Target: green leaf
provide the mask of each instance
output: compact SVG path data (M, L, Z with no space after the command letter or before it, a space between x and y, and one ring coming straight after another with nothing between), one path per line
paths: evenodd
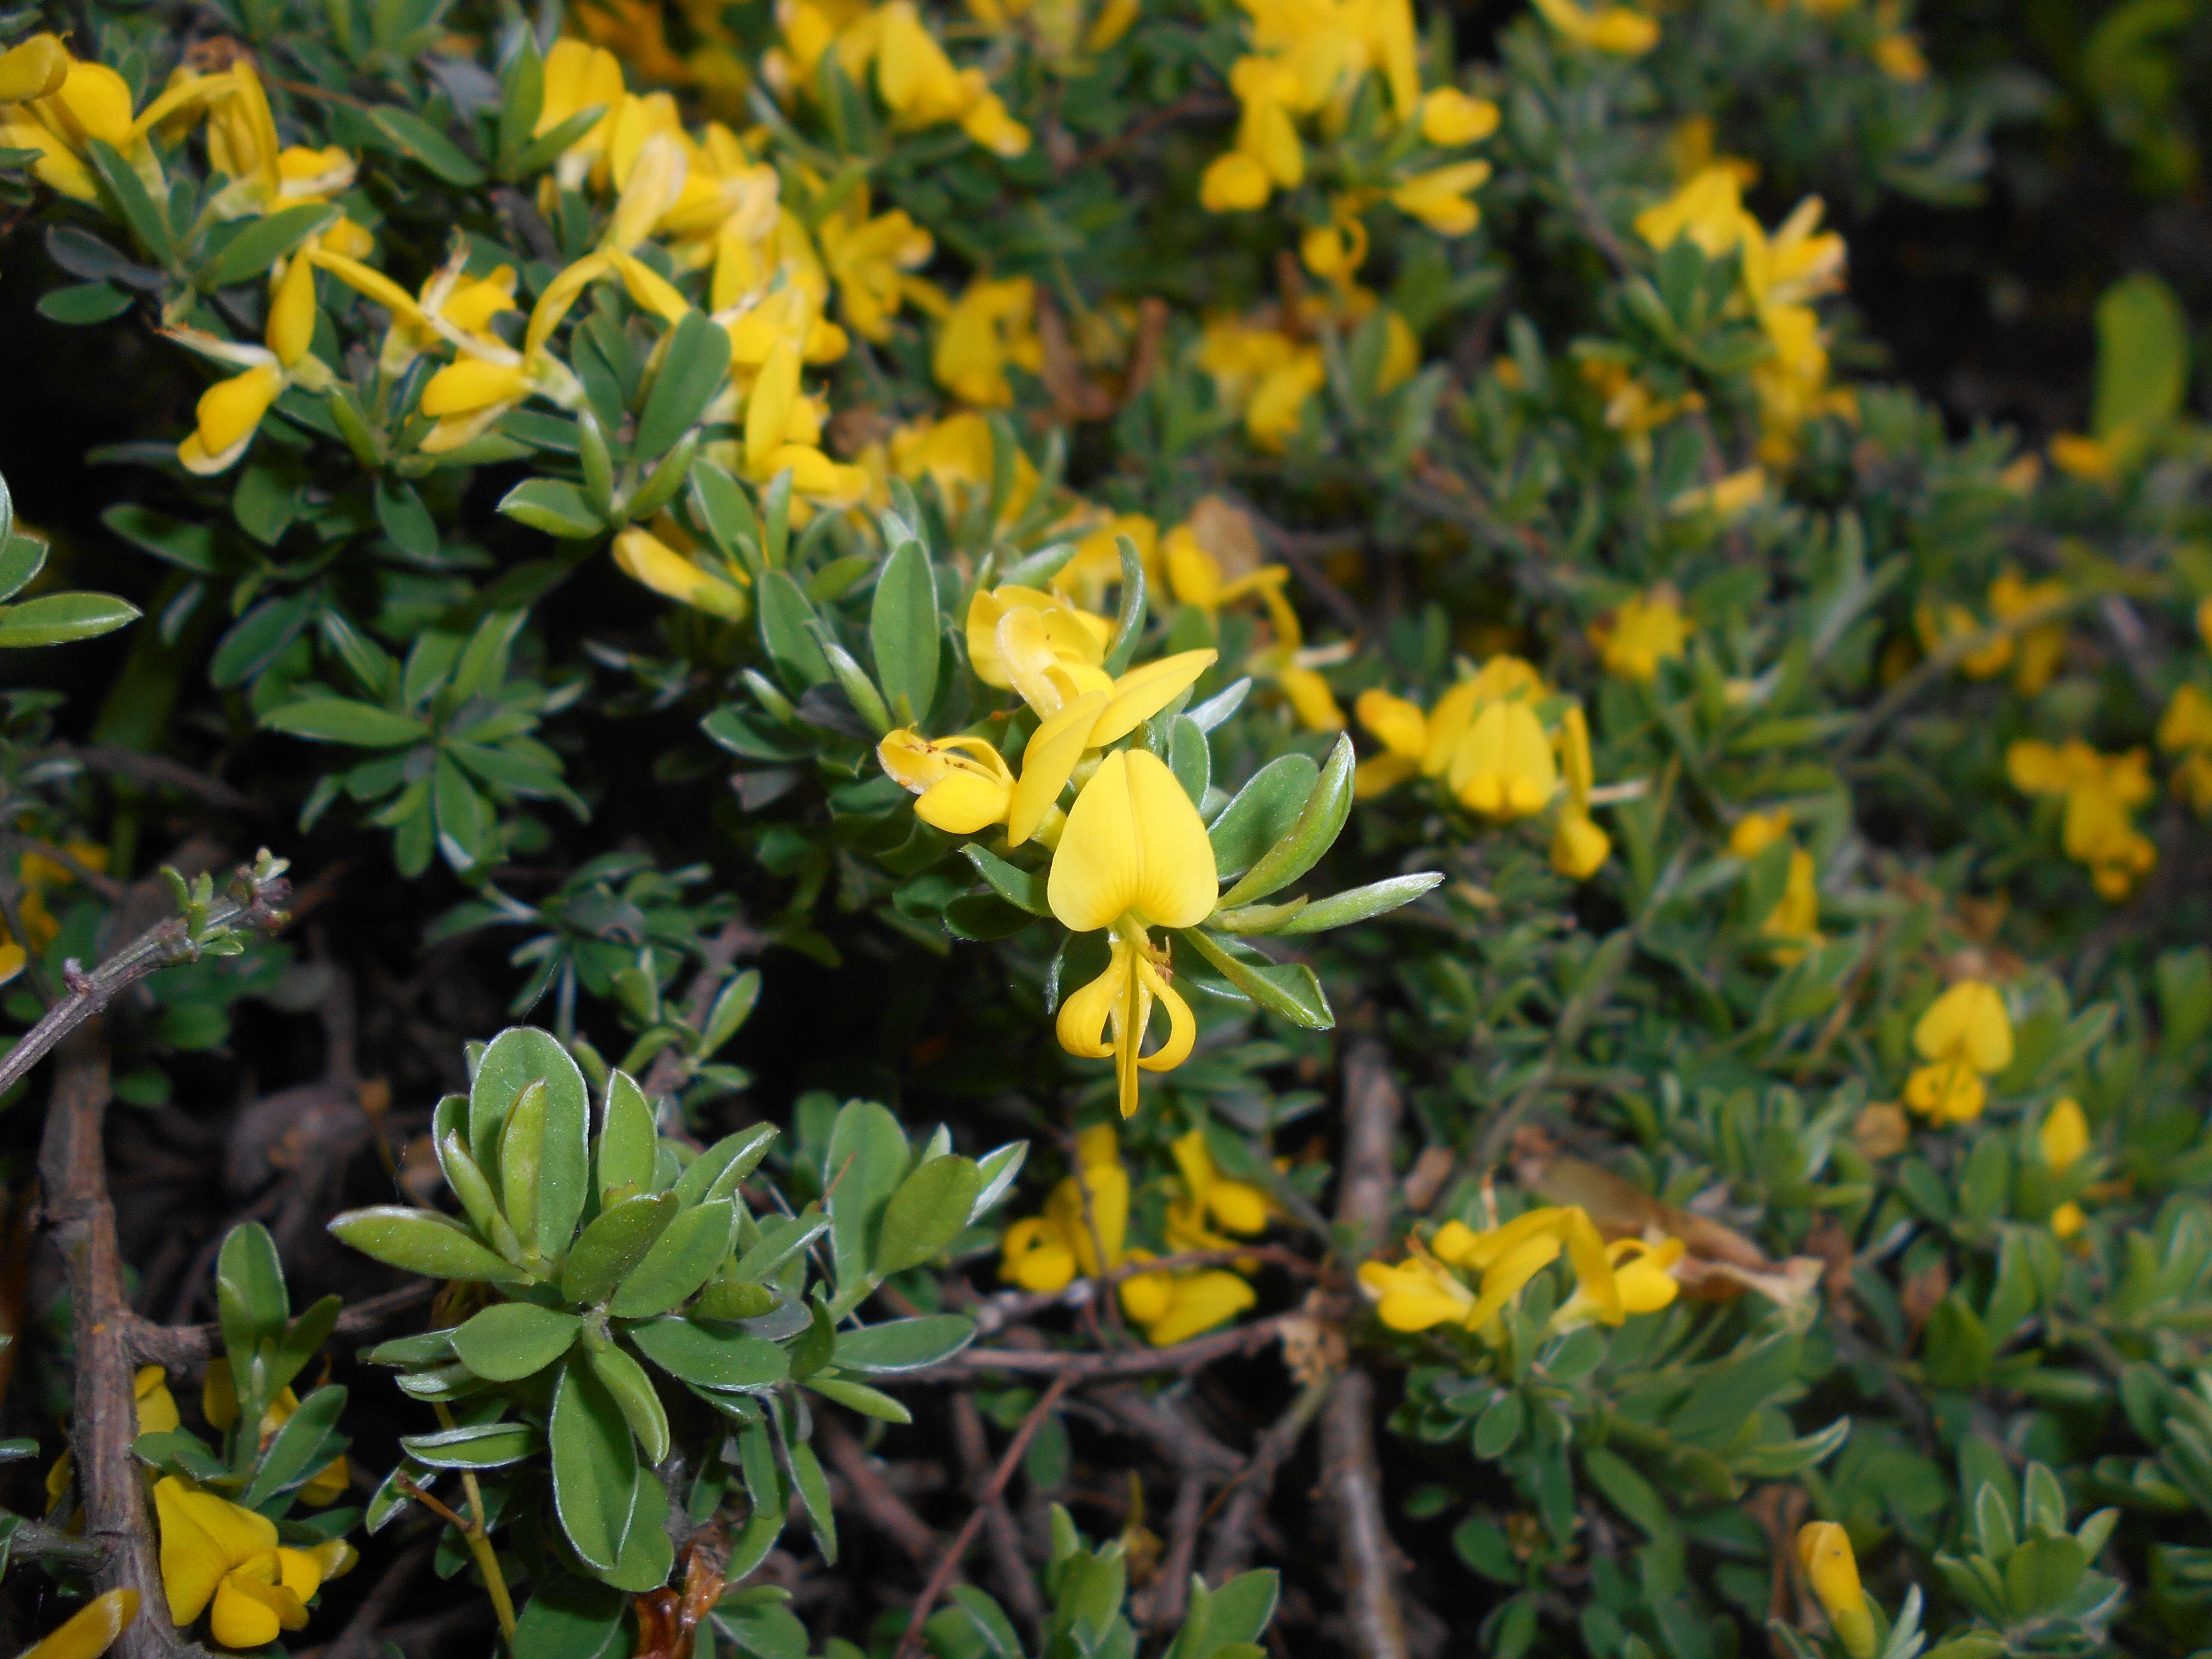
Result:
M258 1371L254 1362L263 1344L278 1341L289 1322L290 1304L282 1265L273 1238L259 1223L246 1223L232 1229L224 1240L217 1260L216 1274L219 1322L234 1380L241 1395L241 1407L251 1404L258 1413L269 1405L268 1391L258 1391L251 1402L242 1399Z
M1115 544L1121 564L1120 597L1115 630L1105 655L1105 671L1116 677L1127 671L1142 633L1147 603L1146 583L1143 561L1133 542L1127 535L1116 535Z
M448 864L457 872L468 872L483 861L493 822L492 812L450 755L438 755L433 774L433 804L439 842Z
M126 160L106 141L94 137L88 143L88 159L140 246L163 266L172 265L176 253L173 236L164 210L153 200L143 182Z
M1170 769L1194 806L1203 801L1211 782L1211 750L1205 731L1186 714L1175 717L1169 728L1169 759Z
M27 585L42 570L48 554L47 544L33 537L0 534L0 601L6 601Z
M570 1544L587 1565L611 1571L620 1559L628 1536L640 1474L635 1441L620 1407L581 1357L572 1357L563 1366L556 1386L548 1430L556 1512Z
M525 1422L501 1421L465 1425L434 1432L401 1437L401 1447L418 1462L431 1468L477 1469L506 1467L534 1456L543 1449L543 1439L536 1426Z
M604 532L606 524L578 486L562 480L538 477L518 483L500 501L497 512L562 540L590 540Z
M584 1229L568 1252L561 1279L562 1295L572 1303L590 1304L603 1302L649 1252L678 1212L673 1194L637 1195L609 1207Z
M1437 872L1392 878L1309 902L1285 923L1272 931L1278 935L1307 935L1366 921L1406 905L1438 885L1445 878Z
M1024 871L997 857L977 843L970 842L959 849L998 896L1032 915L1041 916L1051 914L1046 896L1047 872Z
M1267 896L1305 873L1329 850L1347 819L1352 805L1355 755L1349 735L1340 737L1290 832L1273 846L1222 896L1221 907L1226 908Z
M696 1293L729 1255L737 1224L734 1203L725 1199L683 1211L670 1223L649 1251L618 1287L608 1307L619 1318L646 1318L670 1311Z
M730 1198L763 1159L777 1133L774 1125L757 1124L716 1142L694 1159L671 1189L684 1206Z
M837 1334L831 1362L840 1371L884 1374L911 1370L939 1364L963 1350L975 1339L975 1322L963 1315L934 1315L892 1321Z
M874 1388L844 1378L817 1375L809 1379L805 1386L866 1417L902 1425L912 1424L912 1414L902 1402Z
M2171 289L2158 276L2139 271L2114 283L2100 298L2095 311L2098 349L2091 430L2100 440L2127 433L2148 434L2162 426L2181 406L2189 372L2189 335L2186 319Z
M513 1650L537 1659L611 1659L624 1636L624 1620L630 1605L629 1597L610 1586L571 1574L560 1574L538 1584L517 1622Z
M763 573L757 580L757 601L762 644L789 685L802 690L832 679L834 672L811 629L817 618L811 605L787 571L775 568Z
M602 1206L607 1207L644 1191L652 1180L658 1153L658 1135L654 1112L641 1089L626 1073L617 1070L610 1074L605 1094L604 1124L597 1151L598 1176Z
M629 1328L626 1337L645 1357L678 1379L703 1388L749 1389L771 1387L784 1381L790 1371L784 1351L772 1341L726 1327L673 1317L651 1321Z
M935 700L939 678L941 629L933 563L920 541L906 540L896 546L884 562L872 602L871 642L877 678L898 722L909 725L926 720Z
M632 449L641 462L651 461L669 451L698 421L729 374L730 344L726 332L702 312L689 311L669 335L659 369L639 417Z
M2073 1594L2089 1563L2081 1543L2068 1534L2031 1538L2014 1550L2003 1564L2007 1601L2014 1619L2024 1620L2051 1611Z
M328 1223L328 1231L347 1246L403 1271L439 1279L514 1281L522 1277L516 1268L471 1237L459 1223L435 1212L401 1206L379 1206L344 1212Z
M734 975L718 994L701 1033L698 1057L704 1059L719 1051L744 1023L757 1003L763 982L758 970L748 969ZM767 1143L765 1139L760 1143L764 1152Z
M611 1346L587 1346L584 1354L595 1376L615 1401L638 1443L647 1467L657 1466L667 1458L671 1445L670 1429L665 1412L651 1382L636 1360L619 1348Z
M377 106L367 110L368 118L391 149L414 160L446 183L465 188L483 183L486 175L482 167L464 152L453 140L411 112L393 106Z
M546 1255L557 1256L566 1246L585 1207L589 1176L587 1139L589 1110L587 1089L580 1071L556 1037L534 1027L514 1027L501 1033L486 1048L471 1079L468 1120L469 1150L482 1168L497 1168L499 1142L507 1118L531 1083L543 1080L547 1089L544 1145L539 1164L535 1237Z
M475 1374L490 1382L514 1382L536 1374L561 1358L574 1343L582 1323L576 1315L521 1302L508 1302L484 1308L451 1333L451 1351Z
M85 326L106 321L128 310L132 303L130 295L104 282L90 282L53 289L40 296L35 307L41 315L64 325Z
M259 1457L252 1480L239 1499L246 1508L257 1507L283 1493L303 1485L328 1463L347 1443L335 1432L349 1395L343 1387L327 1386L312 1390L284 1423Z
M884 1210L872 1254L872 1272L886 1278L936 1258L964 1229L983 1181L974 1161L953 1155L928 1160L914 1170L895 1190Z
M875 1102L851 1101L841 1109L832 1128L826 1164L826 1206L830 1218L835 1276L841 1295L866 1282L877 1230L886 1205L905 1176L908 1153L904 1134L893 1114Z
M690 476L690 496L694 517L725 556L735 560L757 579L767 568L761 548L762 526L743 488L731 474L716 463L703 460L695 464Z
M435 560L441 550L441 539L435 521L414 486L404 480L379 477L375 486L374 501L378 523L394 546L412 557L426 561Z
M249 222L195 276L196 284L204 289L216 289L262 276L277 259L289 256L307 241L337 222L343 212L340 207L328 203L313 203L283 209Z
M350 699L325 696L303 698L264 713L260 723L266 728L313 741L331 742L370 748L387 748L421 742L430 734L427 723L416 718Z
M788 1449L793 1481L805 1508L811 1528L826 1565L836 1565L838 1548L835 1519L827 1480L813 1448L802 1442L792 1444Z
M1304 755L1290 754L1278 757L1255 773L1208 827L1209 839L1214 849L1218 872L1224 880L1239 877L1294 829L1303 805L1317 783L1320 769Z
M1310 966L1302 963L1273 963L1246 947L1200 929L1179 930L1179 936L1189 943L1237 989L1263 1008L1309 1030L1326 1030L1334 1025L1334 1015L1320 982Z
M635 1595L648 1593L667 1583L673 1565L673 1546L667 1531L669 1504L666 1491L659 1479L644 1473L636 1482L629 1528L621 1555L615 1567L601 1573L606 1583Z
M99 636L120 628L140 617L139 610L121 599L104 593L74 592L51 594L0 609L0 649L41 647L69 643Z

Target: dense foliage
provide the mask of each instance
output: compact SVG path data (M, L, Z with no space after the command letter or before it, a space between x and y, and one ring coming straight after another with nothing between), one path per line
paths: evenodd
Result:
M1395 0L579 0L567 11L455 0L89 0L0 19L0 295L20 368L0 456L23 516L0 515L0 988L9 1222L0 1239L2 1639L42 1654L503 1650L526 1657L1406 1655L2180 1655L2212 1643L2212 450L2191 394L2201 32L2170 0L1911 20L1897 0L1560 1L1458 13Z

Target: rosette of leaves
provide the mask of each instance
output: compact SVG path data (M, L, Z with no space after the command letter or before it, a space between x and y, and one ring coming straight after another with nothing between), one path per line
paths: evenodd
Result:
M345 1388L330 1383L309 1390L272 1432L264 1433L271 1411L331 1337L343 1306L338 1296L325 1296L295 1317L275 1241L258 1223L233 1228L223 1242L216 1267L219 1328L237 1412L216 1445L183 1427L138 1435L133 1447L140 1460L161 1473L174 1474L276 1522L280 1544L304 1549L343 1536L361 1521L362 1510L354 1507L322 1509L294 1519L289 1513L301 1489L347 1451L350 1443L338 1426L349 1397Z
M752 1194L769 1212L756 1216L748 1190L777 1131L757 1124L698 1151L659 1133L653 1103L625 1072L609 1073L595 1132L585 1076L555 1036L535 1028L511 1028L476 1054L470 1094L441 1099L432 1120L437 1157L461 1214L392 1206L349 1212L329 1224L337 1238L390 1266L473 1286L469 1316L451 1327L380 1345L366 1358L398 1370L400 1389L439 1409L441 1428L402 1439L405 1456L369 1505L374 1531L447 1469L480 1478L486 1515L553 1517L541 1540L553 1562L632 1593L658 1588L672 1571L668 1481L691 1471L690 1506L710 1515L736 1484L750 1507L728 1576L757 1561L781 1530L794 1489L828 1557L836 1551L825 1482L792 1393L799 1385L876 1418L907 1422L905 1407L865 1380L941 1362L973 1338L969 1319L940 1315L861 1326L851 1316L887 1277L935 1260L1010 1184L1025 1149L1017 1143L976 1162L952 1153L945 1130L915 1148L885 1107L855 1101L841 1112L831 1147L837 1174L826 1204L792 1211L775 1191ZM736 1431L737 1468L708 1455Z

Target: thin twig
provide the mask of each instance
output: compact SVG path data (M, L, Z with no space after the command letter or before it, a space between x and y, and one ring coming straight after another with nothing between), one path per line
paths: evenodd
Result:
M106 1189L103 1128L110 1094L107 1054L100 1020L82 1020L64 1048L43 1134L39 1162L46 1225L68 1273L75 1353L74 1413L70 1438L84 1511L83 1536L100 1551L93 1576L100 1590L131 1588L148 1610L166 1607L165 1592L139 1466L131 1449L137 1431L133 1361L124 1338L128 1313L114 1211ZM167 1618L151 1616L134 1620L113 1649L120 1659L166 1659L201 1650L179 1639Z
M82 747L58 744L53 749L92 770L125 776L145 783L174 787L217 806L239 812L259 815L266 810L258 803L219 781L164 757L143 753L114 744L97 744Z
M376 1638L378 1628L433 1551L429 1545L417 1545L402 1553L362 1601L337 1639L326 1647L301 1656L301 1659L368 1659Z
M1031 1636L1041 1636L1048 1616L1024 1548L1019 1526L1003 1495L982 1503L991 1467L981 1416L971 1393L956 1394L951 1402L956 1445L972 1492L985 1510L985 1529L1001 1595Z
M198 958L201 951L183 916L173 916L152 927L88 975L73 957L64 963L64 977L68 993L0 1060L0 1094L13 1085L74 1028L103 1012L116 994L163 968ZM228 891L208 908L206 930L237 924L272 933L289 920L282 908L290 886L280 875L256 883L251 870L242 866Z
M1164 1348L1135 1351L1079 1352L999 1348L971 1349L937 1364L902 1375L902 1382L948 1382L964 1379L978 1372L1001 1371L1054 1374L1075 1380L1132 1376L1189 1370L1230 1355L1254 1351L1279 1339L1284 1324L1299 1316L1285 1313Z
M1216 1587L1243 1571L1251 1560L1254 1528L1271 1498L1275 1480L1333 1392L1337 1375L1331 1370L1309 1382L1285 1412L1262 1435L1246 1466L1224 1491L1228 1502L1214 1530L1214 1546L1206 1560L1206 1577Z
M1013 1473L1042 1422L1073 1381L1073 1373L1056 1376L1024 1418L1007 1447L989 1482L961 1529L931 1573L897 1646L894 1659L913 1659L921 1651L923 1627L983 1522L988 1504L1002 1497Z
M208 1359L222 1341L219 1325L163 1325L135 1316L126 1322L125 1339L134 1359L142 1364L161 1364L167 1369L182 1369ZM439 1281L419 1279L347 1308L340 1316L333 1330L333 1337L361 1337L379 1331L399 1315L430 1301L436 1292Z
M860 1510L872 1525L889 1537L919 1564L930 1561L939 1547L935 1532L890 1488L858 1441L837 1419L823 1412L815 1418L818 1442L847 1483Z
M1389 1534L1374 1438L1374 1386L1366 1371L1354 1365L1339 1379L1322 1413L1322 1485L1334 1513L1353 1650L1359 1659L1407 1659L1407 1650L1396 1589L1397 1553ZM1380 1243L1387 1230L1395 1188L1391 1152L1402 1103L1381 1042L1364 1038L1353 1045L1344 1066L1345 1143L1336 1221L1350 1261L1362 1260Z

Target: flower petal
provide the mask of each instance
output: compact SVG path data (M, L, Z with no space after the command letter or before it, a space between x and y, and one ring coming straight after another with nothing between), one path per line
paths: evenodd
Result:
M1054 915L1074 932L1092 932L1133 911L1154 925L1173 927L1194 926L1212 912L1219 891L1217 868L1206 829L1182 786L1163 762L1146 750L1109 753L1073 805L1048 876L1047 898Z

